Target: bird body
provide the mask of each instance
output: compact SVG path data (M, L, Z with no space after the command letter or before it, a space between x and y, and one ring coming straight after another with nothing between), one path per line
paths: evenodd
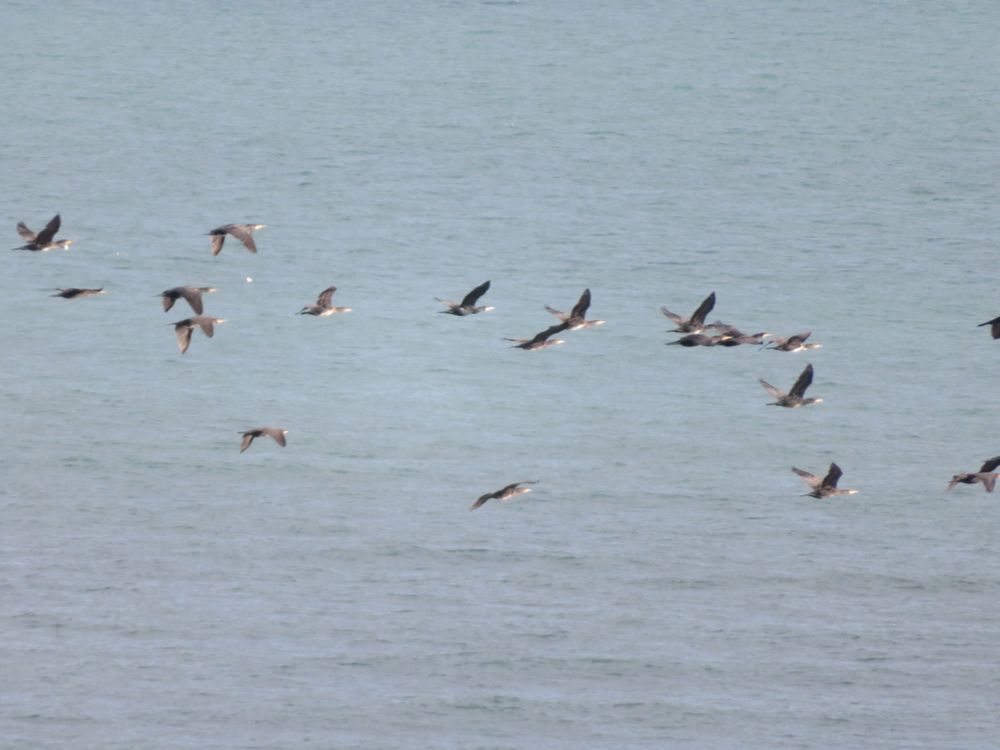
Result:
M20 236L25 240L26 244L18 248L13 248L17 250L38 251L42 252L54 249L68 249L74 241L65 239L61 240L53 239L60 228L61 222L60 214L56 214L43 229L36 233L31 230L22 222L17 223L17 230Z
M822 499L833 496L858 494L858 489L838 489L837 484L843 472L836 463L831 463L827 475L822 479L810 473L794 467L790 469L806 482L813 490L806 495L818 499Z
M777 388L762 379L758 382L777 400L767 405L777 405L790 408L794 408L822 402L822 398L804 398L804 393L812 382L813 376L813 366L809 363L799 376L788 393Z
M210 338L214 336L214 325L226 322L227 320L198 315L170 324L174 326L180 351L183 355L189 347L193 332L195 327L200 327L204 334Z
M959 483L968 484L982 483L987 492L992 492L994 488L996 481L1000 474L994 471L1000 466L1000 455L985 461L978 472L957 474L953 476L947 487L949 491L953 489L955 485Z
M540 350L554 345L566 343L562 340L549 338L554 334L561 331L566 330L567 324L561 323L550 327L540 332L530 339L505 338L503 340L517 342L510 348L520 348L526 350Z
M331 299L336 290L336 286L330 286L320 293L315 304L303 307L297 314L301 315L322 316L327 316L340 313L350 312L352 309L348 307L337 307L331 305Z
M169 289L164 291L159 295L162 299L164 311L169 311L178 299L183 298L197 315L203 314L203 307L202 294L217 292L217 288L207 287L200 287L182 286Z
M252 253L256 253L257 249L253 238L252 233L266 227L264 224L234 224L220 226L207 233L212 237L212 255L218 255L222 248L227 234L232 236L241 241L246 248Z
M778 351L793 352L820 348L823 344L815 343L805 343L811 334L811 331L807 331L784 338L776 338L763 347L765 348Z
M717 336L711 336L700 333L691 333L685 335L674 341L667 342L667 345L679 345L688 348L702 346L717 346L723 337Z
M493 310L493 306L476 306L476 302L483 296L490 287L491 282L488 280L472 290L465 296L461 302L456 302L439 298L434 298L450 309L439 311L443 313L459 316L463 316L475 314L482 312Z
M562 321L566 326L565 330L571 331L603 325L605 321L601 320L586 320L585 316L591 302L591 294L589 288L584 290L581 296L569 314L557 310L546 305L545 310L554 315Z
M240 453L244 452L251 444L255 438L262 436L268 436L272 438L282 447L286 447L286 441L287 429L268 427L261 427L241 432L242 437Z
M661 307L661 312L678 326L672 332L695 334L701 333L706 327L704 322L707 315L714 307L716 300L714 290L699 306L696 310L690 317L686 319L672 312L665 307Z
M105 290L103 288L58 288L57 293L50 296L68 299L73 299L90 296L105 294Z
M477 499L470 508L470 510L475 510L491 499L497 499L501 501L506 501L512 498L531 491L530 487L520 486L522 485L537 484L538 480L533 481L524 481L510 484L495 492L484 494Z
M980 324L976 327L980 327L989 325L991 333L993 339L1000 339L1000 317L998 317Z

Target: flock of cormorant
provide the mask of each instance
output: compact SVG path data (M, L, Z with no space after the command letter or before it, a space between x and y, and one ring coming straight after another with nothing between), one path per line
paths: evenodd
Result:
M661 312L677 326L671 331L685 334L668 344L686 347L755 345L775 351L796 352L820 348L821 344L807 341L812 332L807 331L786 337L777 337L767 332L745 334L734 326L720 321L705 323L706 318L715 306L716 296L713 291L687 319L662 306ZM214 336L214 326L227 321L205 315L202 295L218 291L211 287L179 286L159 293L166 313L178 299L184 299L196 314L171 324L174 328L180 353L184 354L189 348L194 330L198 327L208 339ZM512 347L532 351L564 343L562 339L552 339L553 334L602 325L606 321L585 319L591 300L590 288L584 290L569 314L545 305L545 309L561 321L528 338L504 338L515 343ZM61 217L57 213L40 232L33 232L22 222L17 222L17 231L26 244L13 250L39 252L69 248L75 240L54 238L61 226ZM808 363L787 393L761 379L760 384L776 400L767 404L793 408L822 403L822 398L806 398L804 394L813 381L813 366ZM834 461L823 478L795 467L791 468L812 490L805 495L819 499L859 493L857 489L841 489L836 486L843 472ZM230 223L209 231L213 257L221 252L227 235L237 238L252 254L258 252L252 234L267 225ZM448 308L439 312L458 316L468 316L495 309L476 304L491 287L489 279L473 289L459 302L435 298ZM954 475L946 488L950 491L957 484L982 483L987 492L992 492L999 476L1000 455L984 462L979 471ZM322 317L351 311L350 307L338 307L330 304L337 287L329 286L320 293L315 304L305 306L296 314ZM470 507L475 510L491 499L505 501L532 491L526 486L539 483L535 480L512 483L495 492L483 494ZM284 448L288 429L265 426L241 431L240 453L245 452L256 437L267 436ZM57 288L55 297L74 299L105 294L104 288ZM993 340L1000 338L1000 316L978 326L990 326Z

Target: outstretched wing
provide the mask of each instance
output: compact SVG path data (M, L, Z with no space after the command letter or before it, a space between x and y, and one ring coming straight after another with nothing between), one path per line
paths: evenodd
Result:
M536 334L533 338L529 340L528 344L536 344L546 340L555 333L566 330L568 324L564 322L553 326L552 326Z
M330 286L321 292L317 299L317 305L324 309L328 309L331 305L331 299L336 290L336 286Z
M199 325L206 336L210 338L214 336L214 319L200 316L195 319L195 322Z
M822 484L822 480L815 475L792 466L791 470L801 478L811 487L815 489L819 488Z
M762 386L768 391L771 396L777 400L780 400L786 396L787 394L779 389L770 384L766 381L762 379L758 380Z
M709 312L713 309L716 301L714 290L701 304L692 315L689 321L692 324L700 324L704 323L705 318Z
M255 437L255 431L247 431L249 432L243 433L243 437L241 442L240 453L244 452L250 445L253 441Z
M591 294L589 288L585 289L575 306L571 309L570 317L579 318L584 318L591 303Z
M211 242L212 242L212 253L214 256L218 255L222 248L225 240L225 234L213 234Z
M570 316L563 312L546 305L544 308L546 311L563 321L566 321Z
M497 497L499 493L494 492L485 494L479 497L470 508L470 510L474 510L481 506L490 499Z
M678 325L680 325L686 322L682 317L672 312L664 306L661 308L661 312L673 322Z
M826 476L822 481L822 486L832 488L836 488L838 481L842 475L842 471L836 463L831 463L829 470Z
M980 473L994 472L999 465L1000 467L1000 456L998 456L993 458L989 459L984 463L980 469Z
M38 244L43 246L49 243L55 236L60 226L61 221L59 213L49 221L45 228L38 232L35 241Z
M178 344L181 354L185 353L189 347L193 331L193 328L188 326L183 326L175 329Z
M228 233L240 240L249 251L253 253L258 252L253 239L252 233L246 226L235 224L237 225L230 225L227 229Z
M286 438L283 430L272 428L262 428L261 432L274 439L280 446L285 447L286 445Z
M810 363L804 369L790 390L790 395L800 398L802 398L805 392L813 380L813 368Z
M37 234L32 231L22 222L18 222L17 229L18 234L28 243L34 242Z
M488 280L475 288L466 295L461 302L461 306L473 306L478 300L490 287L490 281Z
M203 305L200 291L186 287L176 290L185 300L196 314L201 315L203 312ZM164 297L164 301L165 307L168 300ZM172 299L169 304L173 304Z

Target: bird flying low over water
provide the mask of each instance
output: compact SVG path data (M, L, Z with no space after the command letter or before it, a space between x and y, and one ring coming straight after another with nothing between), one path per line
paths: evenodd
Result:
M699 306L691 316L687 319L670 311L665 307L661 307L661 312L678 326L672 332L688 333L693 334L701 333L706 327L704 322L707 315L714 307L716 300L714 290Z
M1000 455L984 462L978 472L970 473L962 473L954 475L948 485L947 490L952 490L957 483L970 484L981 482L987 492L992 492L994 488L996 480L1000 475L995 471L1000 464Z
M197 315L203 314L203 307L202 294L217 292L217 288L207 287L200 287L182 286L169 289L164 291L159 295L162 299L164 311L169 311L179 298L183 298Z
M837 489L837 483L842 475L842 471L836 463L831 463L827 475L822 479L810 473L794 467L790 469L806 482L813 490L806 495L819 499L841 495L851 495L859 493L857 489Z
M338 307L330 305L332 296L338 289L334 286L330 286L320 293L315 304L303 307L297 314L301 315L324 316L340 313L345 313L353 310L348 307Z
M68 299L73 299L97 295L106 294L105 290L102 288L58 288L57 293L50 296Z
M807 331L784 338L776 338L766 344L764 348L770 349L778 351L793 352L820 348L823 344L815 343L805 343L811 334L811 332Z
M488 291L491 282L488 280L472 290L458 303L452 301L439 298L434 298L450 309L439 311L443 313L459 316L465 316L493 310L494 308L490 306L476 306L475 303Z
M60 214L56 214L39 233L32 232L22 221L17 224L17 231L26 244L13 250L45 251L56 249L68 249L74 241L65 239L61 240L54 240L55 235L59 230L61 222Z
M540 350L554 345L566 343L560 339L549 339L554 334L561 331L566 330L567 324L562 323L550 327L529 339L504 338L503 340L517 342L510 348L520 348L526 350Z
M602 325L606 321L600 320L586 320L585 315L591 303L591 293L589 288L584 290L581 296L569 314L554 309L546 305L545 310L554 315L562 321L566 326L565 330L571 331Z
M477 499L470 508L470 510L475 510L491 499L497 499L501 501L507 501L514 497L530 492L531 488L520 485L538 484L538 480L533 481L524 481L511 484L495 492L484 494Z
M231 235L242 242L245 247L252 253L256 253L257 249L251 233L267 227L263 224L227 224L212 230L207 234L212 235L212 255L218 255L222 248L227 234Z
M989 325L991 333L993 339L1000 339L1000 317L998 317L980 324L976 327L980 327Z
M204 334L210 338L214 336L214 325L226 322L227 320L198 315L170 324L174 326L178 344L181 353L184 354L189 347L193 332L195 326L200 327Z
M286 437L288 430L279 428L269 427L260 427L245 431L241 431L242 438L240 450L240 453L244 452L251 444L255 438L262 436L268 436L272 438L282 447L286 447Z
M801 373L788 393L773 386L763 379L759 380L760 384L777 400L767 405L777 405L790 408L794 408L822 402L822 398L804 398L804 393L812 382L813 376L813 366L809 363Z

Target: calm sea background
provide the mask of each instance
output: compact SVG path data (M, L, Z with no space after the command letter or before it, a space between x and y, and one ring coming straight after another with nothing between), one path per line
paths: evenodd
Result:
M978 323L997 316L1000 6L993 2L638 2L81 2L5 2L0 36L4 237L15 248L17 220L37 229L59 211L70 252L6 253L0 289L0 417L6 438L0 461L0 748L1000 748L1000 496L947 481L999 452L997 378L1000 347ZM712 318L783 335L809 329L823 349L799 354L672 347L661 304L688 315L711 290L719 297ZM205 313L230 320L181 356L168 323L191 314L183 302L164 315L156 294L179 284L216 286ZM542 305L568 310L587 286L602 328L566 334L559 348L523 353L501 338L530 336L554 322ZM758 377L787 389L808 361L824 404L794 411L769 407ZM821 473L835 459L858 496L815 502L789 466ZM215 258L204 232L223 223L264 222L255 256L231 239ZM435 296L456 299L487 278L492 312L466 319L440 315ZM293 315L331 283L351 314L321 319ZM467 511L478 495L523 479L541 480L530 496ZM261 424L288 428L287 449L263 438L241 456L238 432ZM58 286L105 286L107 296L66 302L47 295Z

